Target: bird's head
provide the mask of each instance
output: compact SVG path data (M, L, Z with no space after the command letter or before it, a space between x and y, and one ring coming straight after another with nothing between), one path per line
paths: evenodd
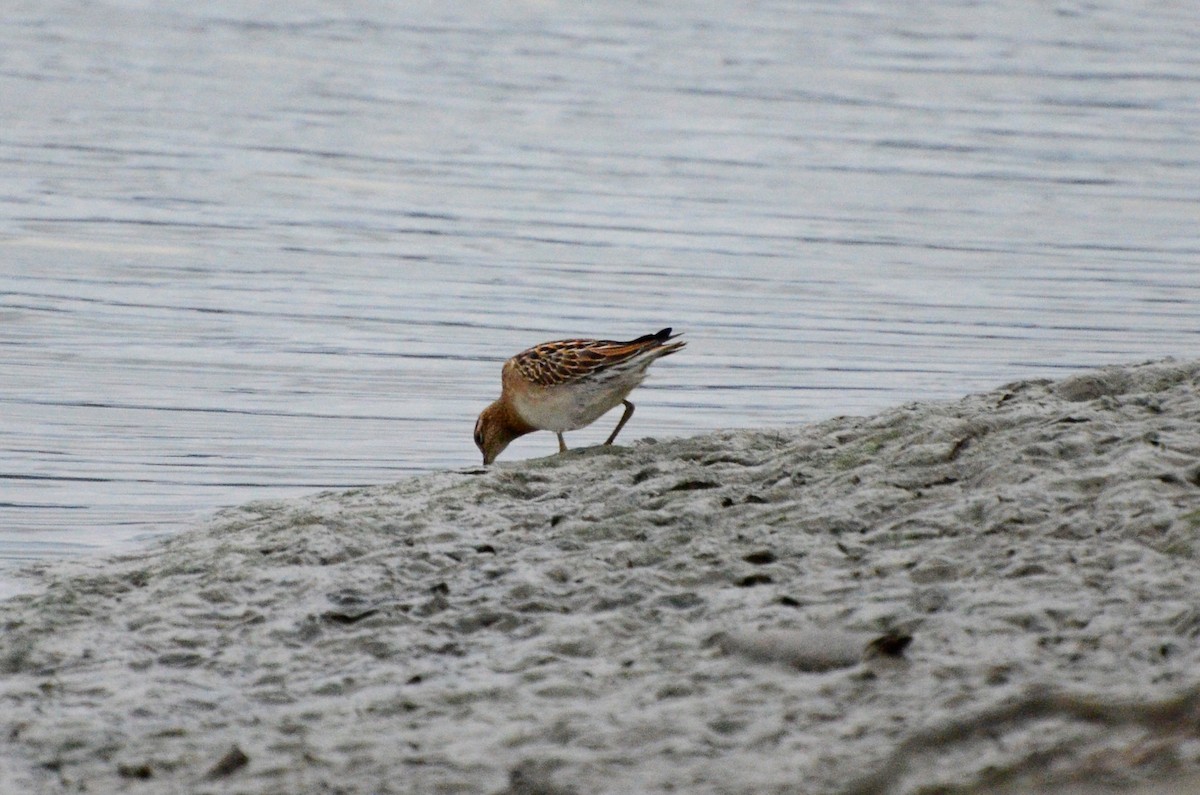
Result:
M507 405L498 400L483 410L477 420L474 432L474 442L482 453L484 466L491 464L508 445L514 439L529 432L532 428L522 427L525 423L515 422Z

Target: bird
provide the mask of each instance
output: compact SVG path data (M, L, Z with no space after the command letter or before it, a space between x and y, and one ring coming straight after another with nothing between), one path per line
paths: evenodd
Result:
M474 442L482 453L484 465L489 465L516 438L538 430L553 431L557 436L560 453L568 451L562 433L586 427L618 405L624 404L624 413L604 444L610 446L634 412L635 405L625 398L645 379L647 368L656 360L680 350L687 343L670 341L679 336L670 327L627 341L584 339L564 339L538 344L508 359L502 367L502 395L481 412L475 425Z

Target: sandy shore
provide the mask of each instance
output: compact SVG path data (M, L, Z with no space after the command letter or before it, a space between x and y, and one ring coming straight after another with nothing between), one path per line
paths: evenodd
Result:
M48 563L34 570L35 592L0 603L0 793L34 793L723 793L982 792L1150 783L1200 770L1200 362L1163 362L1091 372L1056 382L1023 382L951 403L909 405L875 416L780 430L731 432L427 475L387 486L244 506L136 556Z

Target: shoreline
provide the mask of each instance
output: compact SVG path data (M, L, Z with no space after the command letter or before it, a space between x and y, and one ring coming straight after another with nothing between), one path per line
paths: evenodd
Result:
M0 729L10 741L0 755L0 792L393 792L589 793L902 792L939 785L975 792L1144 782L1197 772L1200 664L1200 361L1167 361L1094 370L1056 381L1024 381L951 402L909 404L868 417L844 417L792 428L729 431L418 476L395 484L249 504L224 512L208 525L127 555L49 561L28 569L38 589L0 602ZM1136 718L1171 703L1192 721L1165 726ZM912 636L898 656L865 653L874 637ZM972 723L1014 706L1017 711L999 730L969 731ZM1060 709L1020 712L1048 692ZM1099 720L1086 704L1126 705Z

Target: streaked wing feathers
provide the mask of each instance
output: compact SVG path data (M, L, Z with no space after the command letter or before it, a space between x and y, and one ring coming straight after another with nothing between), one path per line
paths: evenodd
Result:
M666 344L672 337L669 327L657 333L624 342L606 340L578 339L559 340L540 344L518 354L510 360L521 377L530 382L544 387L553 386L591 377L600 377L608 371L616 376L633 368L642 369L655 359L674 352L686 344L682 342Z

